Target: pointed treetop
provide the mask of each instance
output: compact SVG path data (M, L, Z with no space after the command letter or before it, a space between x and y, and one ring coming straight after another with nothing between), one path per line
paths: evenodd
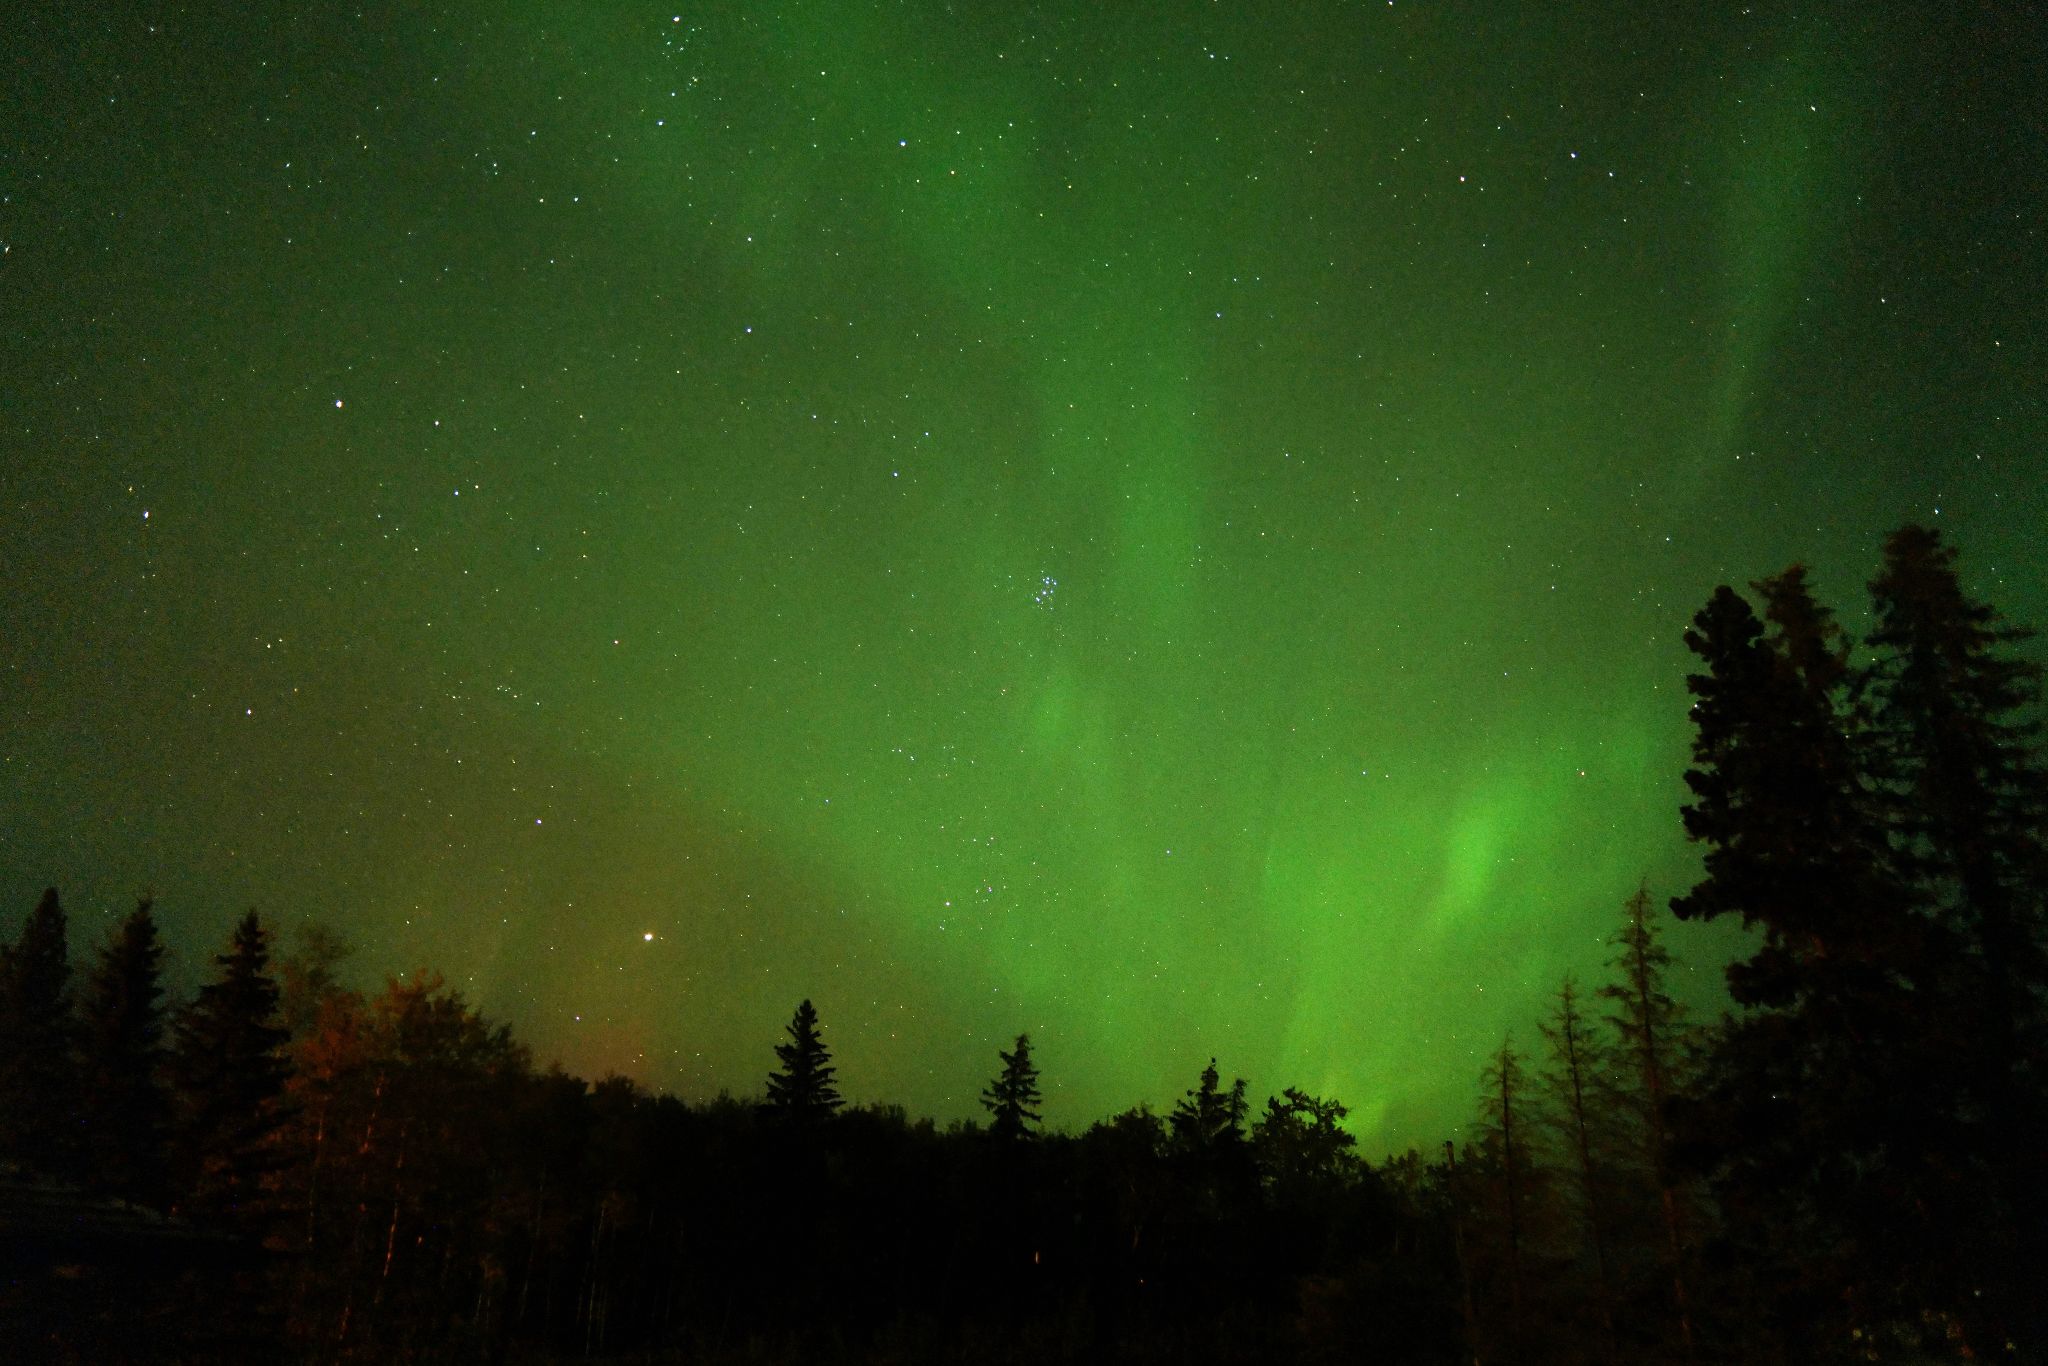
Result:
M1029 1034L1019 1034L1012 1051L997 1053L1004 1070L981 1094L981 1103L992 1115L990 1132L999 1139L1014 1139L1030 1136L1031 1130L1040 1120L1039 1104L1041 1097L1038 1085L1039 1070L1032 1062Z
M774 1047L780 1067L768 1077L766 1110L773 1116L794 1124L809 1125L830 1118L843 1103L834 1085L836 1070L830 1063L830 1055L819 1035L818 1014L808 997L799 1004L786 1030L791 1040Z
M1171 1119L1174 1136L1183 1147L1195 1151L1204 1151L1243 1141L1248 1110L1245 1079L1237 1079L1228 1093L1222 1092L1216 1060L1212 1057L1200 1077L1199 1084L1176 1103Z
M282 1051L289 1037L278 1021L279 989L268 971L267 934L253 909L238 922L226 952L216 957L220 976L203 987L177 1026L176 1067L186 1106L181 1161L195 1208L236 1220L256 1220L263 1176L275 1162L268 1141L281 1120L279 1108L288 1068Z
M66 917L55 888L46 889L13 945L0 949L0 1068L0 1155L47 1173L66 1173L75 1165L80 1147L77 1074L72 1052L75 1039Z

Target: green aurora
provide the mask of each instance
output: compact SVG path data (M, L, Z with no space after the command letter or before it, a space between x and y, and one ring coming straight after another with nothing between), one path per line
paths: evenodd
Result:
M693 1095L756 1091L796 999L815 998L848 1096L965 1118L1011 1037L1031 1031L1058 1125L1178 1096L1211 1055L1261 1095L1292 1084L1345 1099L1368 1151L1435 1142L1464 1122L1481 1059L1511 1027L1526 1037L1563 972L1597 975L1626 895L1682 890L1694 869L1677 824L1687 740L1683 625L1711 589L1806 560L1851 625L1885 530L1938 520L1985 597L2041 623L2047 174L2031 20L1931 6L1261 5L682 5L518 5L175 17L125 5L36 18L0 102L4 626L0 631L0 923L10 932L48 882L72 906L74 954L151 888L189 980L240 909L344 929L361 979L430 964L547 1057ZM1705 1010L1727 940L1673 932Z

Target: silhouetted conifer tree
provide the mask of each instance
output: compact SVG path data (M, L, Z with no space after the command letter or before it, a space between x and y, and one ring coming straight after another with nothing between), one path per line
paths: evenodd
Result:
M1238 1078L1228 1093L1221 1091L1216 1061L1213 1057L1202 1073L1197 1087L1189 1090L1175 1105L1170 1117L1171 1129L1176 1145L1185 1152L1203 1154L1241 1145L1245 1138L1245 1123L1248 1112L1245 1080Z
M1866 679L1887 809L1901 859L1929 908L1963 940L1975 968L2006 1020L1985 1022L1994 1030L2017 1029L2039 1015L2040 991L2048 987L2048 945L2044 945L2044 874L2048 874L2048 775L2039 756L2041 667L2010 652L2035 633L2007 624L1993 607L1967 596L1956 577L1955 554L1934 531L1910 525L1888 538L1882 571L1870 586L1876 626L1868 641L1877 654Z
M91 1185L146 1204L159 1205L167 1201L166 1152L170 1106L164 1075L166 1060L160 967L163 953L149 900L145 898L122 922L102 952L88 984L82 1011L81 1045Z
M1969 800L1942 807L1966 783L1938 752L1929 718L1954 714L1968 666L1946 674L1936 661L1987 653L2003 640L1987 612L1955 593L1948 555L1930 534L1907 531L1889 543L1886 572L1875 585L1878 661L1869 671L1853 669L1846 640L1796 568L1754 586L1766 605L1769 636L1739 594L1719 588L1686 637L1706 670L1689 678L1695 731L1686 832L1706 846L1703 880L1672 907L1683 918L1737 914L1762 937L1753 954L1728 968L1729 992L1744 1010L1718 1033L1690 1130L1691 1146L1713 1177L1740 1262L1772 1268L1761 1278L1791 1352L1831 1352L1854 1331L1909 1334L1983 1303L1982 1281L1969 1275L1988 1218L1973 1171L1986 1148L1975 1136L1968 1063L1985 1041L1961 1003L1996 991L1989 978L1968 980L1969 925L1942 912L1947 877L1931 876L1939 828L1971 824ZM2023 676L1994 666L1981 675L1987 702Z
M1551 1117L1567 1154L1579 1225L1593 1263L1595 1308L1600 1324L1604 1354L1611 1360L1619 1356L1615 1324L1616 1285L1611 1259L1613 1240L1611 1218L1614 1181L1610 1103L1601 1046L1579 1004L1576 982L1570 973L1563 978L1550 1019L1540 1027L1551 1053L1544 1080L1551 1099Z
M810 999L802 1000L786 1030L791 1040L774 1048L780 1069L768 1076L766 1110L771 1116L799 1126L820 1123L834 1115L843 1104L834 1084L836 1070L830 1063L830 1054L820 1039L818 1017Z
M1607 1018L1618 1042L1615 1090L1632 1123L1636 1162L1648 1178L1657 1200L1664 1279L1669 1287L1670 1311L1687 1361L1692 1359L1696 1348L1689 1264L1693 1239L1684 1182L1674 1164L1670 1108L1683 1089L1690 1057L1691 1033L1683 1007L1670 995L1664 982L1672 959L1662 943L1646 884L1625 903L1625 917L1608 964L1615 976L1598 994L1611 1005Z
M1688 677L1694 727L1693 763L1685 778L1695 800L1681 809L1688 837L1706 846L1703 880L1671 905L1679 918L1710 920L1731 913L1762 934L1756 951L1727 974L1731 994L1741 1005L1776 1008L1817 1000L1895 1008L1885 996L1900 965L1924 947L1889 877L1884 836L1874 815L1846 713L1846 645L1827 613L1807 593L1803 570L1796 568L1757 586L1768 605L1772 638L1744 598L1725 586L1717 590L1684 638L1707 670Z
M1964 1131L1930 1134L1947 1165L1982 1162L1986 1179L1972 1189L1918 1189L1916 1199L1937 1209L1932 1261L1971 1268L1953 1287L1949 1306L1969 1327L1973 1346L1990 1347L2017 1336L2026 1352L2048 1349L2048 1311L2038 1287L2048 1271L2048 1182L2042 1181L2040 1135L2048 1125L2041 1064L2048 1033L2048 775L2040 754L2041 668L2012 652L2032 636L1962 590L1954 552L1931 528L1906 526L1886 540L1882 570L1869 586L1875 622L1863 697L1871 720L1874 769L1900 880L1953 952L1938 961L1937 1003L1919 1022L1936 1057L1928 1070L1952 1081L1958 1093L1950 1102Z
M175 1068L182 1112L180 1152L182 1171L193 1209L250 1232L260 1231L267 1217L262 1184L278 1162L271 1138L280 1120L279 1103L288 1069L282 1052L288 1037L277 1021L279 991L268 970L267 935L253 909L237 924L227 952L216 957L221 976L204 987L176 1024Z
M1528 1279L1531 1217L1537 1170L1529 1123L1531 1119L1527 1084L1521 1056L1510 1040L1505 1038L1483 1072L1481 1149L1491 1161L1498 1199L1495 1211L1502 1240L1502 1269L1508 1293L1507 1360L1522 1361L1529 1351Z
M76 1034L70 985L66 917L55 887L46 890L27 920L16 943L0 952L0 1154L46 1174L73 1174L81 1155L78 1073L74 1053Z
M1039 1071L1032 1061L1029 1034L1019 1034L1011 1052L998 1051L1003 1070L981 1094L981 1104L991 1115L990 1133L998 1139L1011 1140L1028 1136L1040 1120Z

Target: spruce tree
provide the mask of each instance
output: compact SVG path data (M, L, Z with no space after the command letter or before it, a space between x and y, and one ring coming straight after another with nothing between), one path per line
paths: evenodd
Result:
M82 1142L66 916L55 887L46 890L27 920L16 943L0 952L0 1155L46 1175L74 1175L81 1157Z
M1687 1361L1694 1357L1695 1335L1689 1268L1692 1238L1686 1196L1674 1161L1671 1113L1674 1100L1680 1097L1690 1035L1683 1008L1667 991L1665 979L1671 960L1655 924L1648 887L1644 884L1625 904L1625 916L1609 966L1616 976L1598 994L1612 1006L1607 1018L1618 1042L1618 1093L1630 1115L1639 1167L1646 1172L1657 1197L1664 1275L1670 1291L1670 1311Z
M1528 1281L1531 1217L1538 1173L1531 1132L1528 1088L1521 1054L1506 1037L1483 1071L1481 1146L1497 1178L1495 1211L1502 1240L1502 1269L1508 1293L1507 1355L1520 1361L1529 1349Z
M998 1139L1013 1140L1028 1137L1040 1120L1039 1104L1041 1097L1038 1083L1039 1071L1032 1061L1029 1034L1019 1034L1016 1039L1013 1051L997 1053L1003 1070L981 1094L981 1104L992 1115L990 1133Z
M122 922L100 954L83 1001L81 1041L91 1181L98 1188L149 1205L163 1204L168 1194L165 1183L169 1104L164 1074L167 1059L160 970L163 953L149 900L145 898Z
M1850 1331L1907 1331L1932 1309L1958 1313L1981 1298L1966 1272L1969 1226L1983 1215L1972 1193L1971 1101L1957 1061L1978 1047L1954 1009L1967 936L1955 918L1929 913L1939 899L1919 870L1933 844L1926 823L1943 793L1915 789L1901 743L1906 692L1934 699L1942 690L1902 663L1906 653L1879 591L1878 665L1855 669L1844 637L1797 568L1753 586L1766 606L1769 634L1739 593L1719 588L1685 637L1706 668L1689 678L1695 733L1684 828L1705 847L1703 880L1671 907L1683 919L1735 914L1760 934L1754 953L1727 968L1730 994L1743 1010L1718 1032L1687 1132L1701 1166L1713 1175L1742 1264L1764 1267L1792 1351L1824 1351ZM1896 539L1890 564L1917 563L1899 598L1939 598L1923 580L1947 562L1911 536ZM1920 613L1929 624L1962 611L1954 597Z
M1609 1097L1601 1046L1580 1006L1576 981L1569 972L1562 981L1550 1019L1540 1027L1549 1048L1549 1065L1543 1078L1551 1100L1551 1119L1564 1143L1575 1194L1579 1223L1593 1263L1596 1312L1600 1321L1604 1354L1611 1360L1618 1356L1615 1322L1615 1278L1612 1265L1612 1138L1608 1112Z
M1812 600L1800 568L1755 586L1766 601L1771 634L1741 594L1719 587L1684 638L1706 667L1686 680L1695 697L1693 763L1684 778L1695 799L1681 810L1687 835L1705 846L1703 880L1671 904L1679 918L1709 920L1733 913L1762 936L1754 953L1728 971L1730 994L1745 1007L1793 1007L1812 1000L1862 1010L1896 1008L1887 994L1923 948L1914 923L1889 883L1882 828L1875 818L1849 714L1846 649L1826 610Z
M1994 1050L2000 1066L2015 1066L2027 1035L2041 1023L2042 992L2048 989L2048 825L2048 774L2039 754L2041 667L2010 652L2034 633L2006 624L1995 609L1966 595L1958 581L1954 552L1932 530L1910 525L1888 538L1882 571L1870 586L1876 627L1868 640L1876 655L1865 679L1882 790L1896 854L1925 910L1956 937L1984 1011L1977 1048Z
M175 1066L182 1112L179 1173L195 1211L251 1233L260 1232L266 1219L264 1186L279 1162L271 1139L281 1120L280 1103L288 1068L282 1052L288 1036L278 1022L279 990L269 971L267 934L253 909L238 923L227 951L215 958L221 975L203 988L177 1024Z
M812 1126L831 1118L843 1104L834 1084L836 1070L830 1063L830 1055L819 1036L819 1019L811 1001L806 999L799 1004L787 1029L790 1040L774 1048L780 1069L768 1076L766 1111L775 1118L797 1126Z
M1963 591L1953 551L1933 529L1908 525L1887 539L1881 571L1869 585L1875 626L1868 640L1875 655L1862 681L1872 725L1875 769L1899 879L1950 953L1932 960L1939 971L1933 1003L1920 1016L1932 1073L1953 1088L1946 1102L1956 1122L1929 1137L1942 1170L1970 1172L1966 1180L1914 1192L1936 1214L1928 1239L1941 1265L1968 1265L1951 1298L1973 1346L2017 1339L2025 1353L2048 1348L2048 1316L2037 1287L2048 1270L2048 1199L2040 1177L2039 1135L2048 1124L2048 1081L2039 1068L2048 1036L2048 779L2039 748L2042 669L2013 652L2033 635Z
M1239 1147L1244 1141L1248 1106L1245 1080L1239 1077L1228 1093L1222 1092L1216 1061L1213 1057L1202 1073L1197 1087L1190 1090L1176 1103L1170 1118L1171 1129L1177 1146L1186 1153L1203 1154Z

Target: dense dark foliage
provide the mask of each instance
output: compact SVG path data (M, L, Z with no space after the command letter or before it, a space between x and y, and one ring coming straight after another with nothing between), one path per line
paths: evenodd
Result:
M1859 656L1795 569L1757 585L1764 622L1737 593L1722 588L1686 637L1705 669L1691 679L1696 737L1685 828L1706 847L1705 879L1672 907L1682 917L1738 916L1761 940L1727 975L1738 1012L1714 1035L1701 1084L1674 1109L1693 1168L1710 1180L1723 1221L1712 1250L1750 1274L1753 1307L1779 1347L1795 1357L1821 1358L1853 1340L1869 1351L1966 1351L1980 1358L2043 1352L2042 1088L2044 893L2038 667L2009 652L2027 637L1962 591L1951 550L1926 528L1908 527L1887 540L1882 571L1870 586L1875 628Z
M168 1199L166 1156L170 1099L163 1075L166 1056L160 978L162 952L150 902L145 899L120 925L100 955L84 1001L80 1053L84 1087L82 1116L86 1179L97 1188L145 1205L160 1205Z
M48 892L0 961L0 1343L22 1360L993 1362L1642 1362L2041 1361L2044 954L2043 774L2034 740L2039 672L2009 652L2024 637L1963 593L1939 538L1910 528L1888 542L1867 652L1857 653L1795 568L1743 595L1721 588L1693 622L1695 740L1684 827L1704 848L1702 881L1672 904L1680 918L1737 917L1755 936L1727 973L1732 1012L1710 1028L1690 1021L1667 987L1672 964L1647 887L1625 900L1604 982L1565 979L1531 1049L1505 1039L1480 1073L1470 1141L1373 1165L1358 1158L1342 1102L1288 1087L1258 1111L1212 1057L1166 1116L1142 1105L1071 1134L1040 1127L1040 1064L1021 1033L981 1097L990 1122L940 1128L890 1107L844 1105L817 1009L799 1004L760 1100L683 1101L535 1067L523 1047L430 974L362 993L343 984L340 941L317 932L276 964L256 915L245 916L195 1001L166 1015L149 903L119 924L74 1002L62 905Z
M79 1122L79 1085L73 1050L77 1026L72 1010L67 919L56 888L46 890L26 922L17 941L0 952L0 1080L0 1151L48 1172L75 1174L84 1144Z

